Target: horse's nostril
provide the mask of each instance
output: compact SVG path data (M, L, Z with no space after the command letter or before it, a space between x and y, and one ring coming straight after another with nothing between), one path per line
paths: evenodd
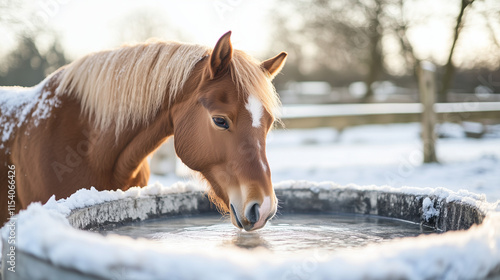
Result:
M255 203L249 208L246 214L246 217L249 222L253 224L254 224L259 220L260 216L259 209L260 207L258 203Z
M233 205L231 203L231 209L232 213L234 216L237 224L239 228L243 228L243 227L240 221L239 220L238 215L237 215Z

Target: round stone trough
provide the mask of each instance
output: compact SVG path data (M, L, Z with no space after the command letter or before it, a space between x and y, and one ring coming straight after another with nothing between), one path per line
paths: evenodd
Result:
M315 254L294 256L284 260L277 260L270 254L260 251L223 249L208 253L184 252L180 250L166 250L151 241L113 235L105 236L92 232L102 228L161 217L165 218L217 212L198 185L179 183L168 188L157 184L143 188L133 188L127 191L112 191L80 190L67 199L58 200L50 199L45 205L33 204L14 218L2 228L2 279L222 279L289 279L495 279L500 276L500 217L497 204L487 203L484 196L465 191L455 192L446 189L398 188L370 186L341 186L330 182L318 183L302 181L292 181L275 184L281 214L308 213L342 213L384 217L402 220L435 229L441 233L399 239L352 250L341 250L328 256Z

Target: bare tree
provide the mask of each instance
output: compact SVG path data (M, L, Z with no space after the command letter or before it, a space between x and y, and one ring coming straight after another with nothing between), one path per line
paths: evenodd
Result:
M492 40L499 49L500 47L500 39L498 34L496 34L496 33L491 22L492 20L485 15L483 13L483 17L486 19L486 23L488 30L490 33ZM497 16L500 17L500 11ZM498 21L498 18L497 19Z
M5 57L6 66L0 74L0 85L9 85L32 86L43 80L46 76L53 72L63 65L67 64L68 61L60 44L58 37L54 35L50 44L46 50L40 50L35 41L35 38L30 36L23 36L18 39L17 46Z
M335 1L321 0L305 1L307 0L287 1L279 1L280 10L285 10L279 19L278 28L278 34L294 35L299 40L289 40L290 44L288 48L301 50L308 49L319 65L326 65L330 68L339 71L355 71L362 74L367 87L364 101L369 101L373 95L372 84L387 74L387 70L384 48L384 36L394 36L399 39L404 58L407 63L407 67L413 71L417 61L411 44L406 35L409 24L403 13L403 0L339 0ZM291 21L301 21L301 27L290 30L286 21L287 17ZM302 58L301 63L307 63L308 59Z
M459 13L456 19L456 23L453 31L453 35L452 44L449 53L446 65L445 66L445 72L443 76L442 85L441 89L438 95L438 102L447 102L447 94L451 86L451 84L455 70L452 59L455 51L456 44L464 23L464 17L466 10L475 0L461 0L461 5Z
M410 20L405 13L405 0L399 0L395 2L399 15L400 16L394 17L394 25L392 29L394 30L395 34L399 41L401 49L401 54L405 62L407 70L411 70L414 75L416 75L418 67L420 63L420 59L416 56L413 45L408 37L408 30L411 26Z
M13 85L30 86L34 85L61 66L68 63L58 37L53 30L41 22L34 20L34 16L36 5L29 5L29 1L21 0L16 1L8 0L0 1L0 7L2 14L0 17L0 25L10 34L2 34L2 36L11 36L14 40L16 44L11 47L7 48L5 56L1 58L2 63L0 66L0 85ZM38 41L44 41L42 48ZM43 36L43 40L38 39Z
M368 73L365 82L367 86L367 90L364 97L364 101L369 101L373 95L373 90L371 85L380 77L381 72L385 70L383 65L382 50L382 45L381 41L383 36L382 31L383 27L381 23L381 18L383 15L383 7L385 3L380 0L374 0L374 7L370 9L366 6L364 6L365 10L365 14L368 16L369 22L368 30L369 42L368 46L369 50L369 55L367 56L368 66Z

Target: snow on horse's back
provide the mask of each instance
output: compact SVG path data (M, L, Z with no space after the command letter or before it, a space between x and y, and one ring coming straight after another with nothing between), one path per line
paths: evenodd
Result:
M187 166L200 173L209 182L209 195L222 212L229 212L234 226L248 230L260 229L276 212L277 201L271 182L271 175L265 152L265 138L274 121L279 101L271 81L281 69L286 59L285 52L260 63L242 51L233 49L229 32L221 37L213 49L204 46L174 42L153 41L90 54L61 68L34 88L0 87L0 120L2 124L0 147L0 159L4 163L0 168L0 191L5 194L15 184L16 195L0 198L0 221L4 222L8 218L7 205L16 203L16 211L35 201L45 202L51 195L64 199L79 189L93 186L99 190L127 189L133 186L145 186L149 178L149 168L146 157L156 149L169 137L175 135L176 153Z

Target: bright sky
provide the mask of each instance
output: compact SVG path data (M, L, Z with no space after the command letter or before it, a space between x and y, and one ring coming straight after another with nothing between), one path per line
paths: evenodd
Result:
M28 24L37 25L42 22L54 29L61 38L66 51L72 60L90 52L118 46L125 42L119 36L126 29L141 29L126 22L127 16L147 11L160 20L166 31L156 36L166 40L172 39L208 45L213 45L221 35L229 30L233 30L232 41L235 47L246 51L260 59L265 59L269 54L269 43L272 39L269 17L273 14L272 8L275 1L269 0L181 0L88 0L84 1L70 0L26 0L24 9L28 7L35 15L25 20ZM443 14L443 17L433 17L421 22L418 26L411 29L408 34L420 59L428 59L444 65L450 46L452 19L458 12L458 0L418 0L410 8L412 13ZM465 61L469 58L480 56L484 60L498 59L497 55L488 56L483 55L499 49L492 48L490 35L485 28L465 28L462 34L455 58L460 62ZM470 19L469 26L485 26L480 17ZM6 51L9 40L5 39L4 45L0 47L0 52ZM396 59L390 60L396 69L400 62ZM397 41L393 41L392 46L397 46ZM391 51L391 44L388 45L387 51ZM283 50L272 50L273 54ZM10 45L14 46L14 40L11 39ZM500 25L496 25L498 30L500 34Z
M165 15L164 22L168 29L167 33L158 35L167 40L173 39L208 45L214 45L219 37L229 30L233 30L232 41L236 48L243 49L255 55L261 54L266 50L269 39L269 34L265 19L269 10L270 1L262 0L245 1L241 0L227 0L217 1L195 0L169 1L149 0L136 1L128 0L91 0L85 1L65 0L66 4L61 4L58 12L50 21L62 37L64 45L68 47L72 55L79 56L89 52L116 46L122 43L117 38L118 30L123 30L124 17L138 11L151 11L155 14ZM52 0L36 0L41 3ZM182 35L177 36L175 30Z

